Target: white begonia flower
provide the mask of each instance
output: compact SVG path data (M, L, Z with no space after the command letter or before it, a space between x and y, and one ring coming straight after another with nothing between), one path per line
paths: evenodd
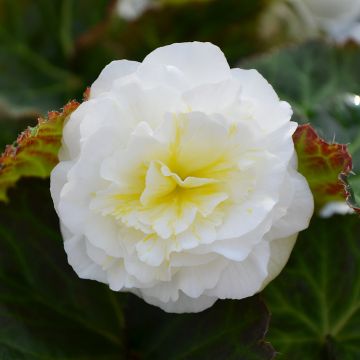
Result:
M360 0L288 0L297 10L304 21L304 25L307 32L315 32L319 30L323 31L338 42L343 42L349 39L356 41L360 41L360 32L359 28L360 24Z
M209 307L219 298L241 299L257 293L282 270L294 245L298 232L306 228L313 211L313 199L306 180L298 173L292 135L298 125L290 120L292 112L288 103L280 101L270 84L255 70L231 69L219 48L209 43L194 42L177 44L156 49L140 63L126 60L114 61L106 66L92 86L90 99L79 106L64 127L60 161L51 174L51 192L60 220L68 261L81 278L94 279L108 284L112 290L131 292L169 312L197 312Z

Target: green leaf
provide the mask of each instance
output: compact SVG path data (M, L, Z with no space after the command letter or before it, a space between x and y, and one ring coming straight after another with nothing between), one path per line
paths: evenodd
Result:
M66 105L61 113L57 112L50 112L47 119L39 119L38 125L33 128L29 128L20 134L15 143L6 147L5 151L0 158L0 201L6 201L7 197L6 193L9 187L13 187L20 177L38 177L45 178L49 176L51 171L58 161L58 153L61 143L63 123L67 118L79 105L77 102L73 101Z
M315 131L310 125L300 125L297 129L293 137L298 158L298 171L305 176L313 193L316 207L319 209L329 202L336 201L342 201L347 198L346 183L346 178L352 168L352 160L346 145L336 144L330 144L321 139Z
M82 90L93 81L95 77L108 61L108 57L98 50L95 58L82 58L77 39L82 36L102 22L109 4L109 0L66 0L56 1L0 0L0 68L1 72L0 83L0 100L5 101L13 107L44 113L50 110L59 108L70 99L80 98ZM96 62L96 73L89 77L86 68L83 63L91 63Z
M360 210L358 206L360 206L357 204L360 204L360 176L358 175L356 176L354 176L349 179L349 183L351 187L352 188L348 190L350 197L349 201L352 201L353 203L353 207L358 207L357 210L358 213ZM352 193L350 192L353 191Z
M281 99L288 101L294 109L294 120L301 124L310 123L317 131L320 137L328 141L330 147L335 146L334 141L345 144L349 144L349 150L353 158L354 172L360 174L360 66L360 47L352 46L338 47L319 42L310 42L300 46L281 49L265 56L245 62L241 65L246 68L255 68L262 73L275 89ZM348 203L356 210L359 206L354 200L359 198L358 186L354 186L355 196L351 196L352 190L348 187ZM317 193L318 186L314 194L319 206L326 202L326 198ZM359 182L351 176L347 179L341 178L351 185ZM310 178L310 183L314 192L314 178ZM347 165L347 159L343 166ZM300 161L300 169L302 165Z
M360 240L360 223L357 217L353 216L338 216L332 221L314 218L308 231L301 233L289 262L281 274L265 291L265 298L273 314L269 334L269 338L279 353L278 359L290 359L294 360L313 359L336 360L355 360L360 358Z
M58 226L58 222L48 190L48 181L40 180L23 180L19 191L11 191L11 202L7 204L0 204L0 347L0 358L17 360L62 359L84 359L117 359L126 358L123 339L124 321L121 302L118 297L105 286L98 283L79 279L67 263Z
M24 179L16 191L10 190L11 203L0 205L0 358L18 360L59 359L63 360L118 359L225 359L268 360L273 358L274 350L264 339L269 320L269 313L261 299L257 296L241 301L220 301L210 309L198 314L168 314L159 309L147 304L133 295L113 292L105 285L92 281L86 281L77 277L68 264L58 228L58 220L51 201L48 182L40 179Z
M272 347L264 341L264 336L267 330L269 318L268 310L258 295L241 301L218 301L213 307L198 314L168 314L154 307L144 307L140 299L132 300L126 311L128 323L128 336L134 353L142 354L139 358L164 360L175 359L242 359L250 360L273 359L275 353Z

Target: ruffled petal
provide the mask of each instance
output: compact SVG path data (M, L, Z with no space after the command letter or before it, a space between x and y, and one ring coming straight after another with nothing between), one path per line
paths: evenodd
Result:
M90 99L98 97L111 90L113 85L114 81L128 76L136 71L140 64L140 63L134 61L122 60L117 60L110 63L104 68L95 82L91 85Z
M175 301L170 300L166 302L161 302L158 298L142 295L147 303L154 305L159 307L166 312L173 313L195 313L200 312L212 306L216 302L217 298L203 295L195 299L190 297L183 293L181 293L178 299Z
M263 283L269 274L267 267L270 259L270 248L269 244L265 242L261 242L256 246L245 260L239 262L231 261L222 273L216 287L205 292L208 296L215 296L222 299L228 298L233 299L240 299L251 296L260 291Z
M159 82L182 90L206 83L216 83L224 80L230 77L230 68L224 55L218 47L210 43L191 42L189 43L177 43L159 48L155 50L146 57L137 72L141 80L148 84L158 84Z
M105 271L97 264L92 261L88 256L86 250L86 245L85 240L83 236L74 236L69 238L64 241L64 247L67 254L69 263L80 278L87 279L96 280L100 282L107 283L107 279Z

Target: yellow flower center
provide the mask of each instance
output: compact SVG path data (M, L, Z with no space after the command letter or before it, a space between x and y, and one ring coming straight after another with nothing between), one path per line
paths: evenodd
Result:
M156 144L156 152L152 145L144 145L144 162L134 164L131 172L131 176L127 178L128 185L110 193L111 205L106 205L106 210L101 209L104 215L111 215L119 219L128 226L139 229L148 234L156 234L163 238L167 238L181 233L189 228L196 219L209 217L220 204L229 199L228 183L234 174L239 174L237 159L237 143L231 140L236 132L232 126L228 128L216 122L204 124L204 119L196 120L191 119L185 115L180 115L170 120L160 139L151 138Z

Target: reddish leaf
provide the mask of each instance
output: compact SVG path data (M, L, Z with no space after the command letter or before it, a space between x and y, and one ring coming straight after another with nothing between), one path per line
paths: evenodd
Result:
M64 107L62 112L53 111L48 113L47 119L39 118L37 127L32 128L28 128L19 135L15 143L7 146L4 152L0 157L0 201L7 201L7 190L14 185L22 177L37 177L44 178L48 177L51 171L58 161L57 155L61 142L63 124L65 120L80 104L72 100Z
M327 203L333 201L348 201L349 206L360 212L359 208L351 201L351 190L346 181L347 177L352 169L352 158L348 151L347 145L332 143L328 143L319 137L315 130L308 124L298 127L293 137L298 157L298 169L300 173L306 177L314 196L316 208L319 209Z

